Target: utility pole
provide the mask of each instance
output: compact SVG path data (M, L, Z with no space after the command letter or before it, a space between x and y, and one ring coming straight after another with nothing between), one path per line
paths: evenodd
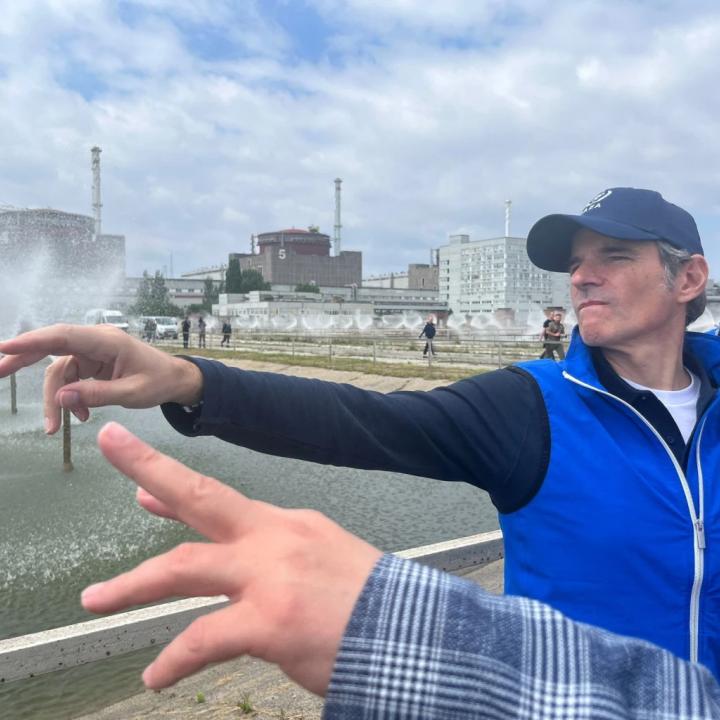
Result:
M342 179L336 178L334 182L335 184L335 219L333 245L335 256L339 256L341 252L341 187Z
M93 184L92 191L92 201L94 217L94 238L97 242L101 234L101 210L102 206L101 199L100 159L101 148L97 146L91 147Z

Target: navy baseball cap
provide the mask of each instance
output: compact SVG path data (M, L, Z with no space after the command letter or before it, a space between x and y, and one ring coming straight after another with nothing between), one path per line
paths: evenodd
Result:
M580 229L585 228L609 237L632 241L663 240L678 248L684 249L693 254L704 254L698 231L693 217L683 209L666 201L660 193L651 190L621 187L604 190L592 199L578 215L552 214L541 219L534 224L527 237L527 252L530 259L536 266L549 271L567 272L573 235Z

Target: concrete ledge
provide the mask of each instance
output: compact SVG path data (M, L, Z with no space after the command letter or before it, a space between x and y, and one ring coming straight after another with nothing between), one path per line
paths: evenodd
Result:
M169 642L197 617L226 605L228 601L225 596L210 598L193 598L136 610L59 628L0 641L0 683L5 683L92 662ZM503 557L503 543L500 530L396 552L398 556L420 562L450 572L456 572L481 567Z
M169 642L198 616L227 604L227 598L221 596L213 598L194 598L163 604L63 627L0 641L0 683L22 679L79 665Z
M504 557L504 544L501 529L491 532L483 533L396 552L396 555L405 559L416 561L447 572L456 573L460 571L468 571L474 568L481 567Z

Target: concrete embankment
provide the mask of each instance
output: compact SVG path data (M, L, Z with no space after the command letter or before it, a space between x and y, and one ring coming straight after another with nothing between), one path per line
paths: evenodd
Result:
M210 668L182 681L172 688L157 693L148 691L84 717L79 720L184 720L188 719L219 720L230 718L252 717L258 720L320 720L323 700L300 688L274 666L251 658L243 658ZM498 561L464 576L476 581L490 592L502 592L502 561ZM198 703L198 693L202 693L204 702Z
M159 720L201 718L205 720L219 720L227 718L253 717L259 720L315 720L321 717L322 700L300 688L275 667L261 661L250 658L241 659L215 666L181 682L172 688L158 693L146 692L84 717L79 720ZM448 383L444 380L434 379L388 377L306 367L281 366L260 362L228 360L227 364L254 370L264 370L351 384L385 393L397 390L428 390ZM502 592L502 560L465 575L492 592ZM198 702L199 692L205 702Z

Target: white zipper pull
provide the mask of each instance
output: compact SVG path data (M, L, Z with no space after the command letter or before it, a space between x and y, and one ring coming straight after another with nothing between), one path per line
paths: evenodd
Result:
M704 528L703 520L697 519L695 523L697 544L699 549L705 549L706 547Z

